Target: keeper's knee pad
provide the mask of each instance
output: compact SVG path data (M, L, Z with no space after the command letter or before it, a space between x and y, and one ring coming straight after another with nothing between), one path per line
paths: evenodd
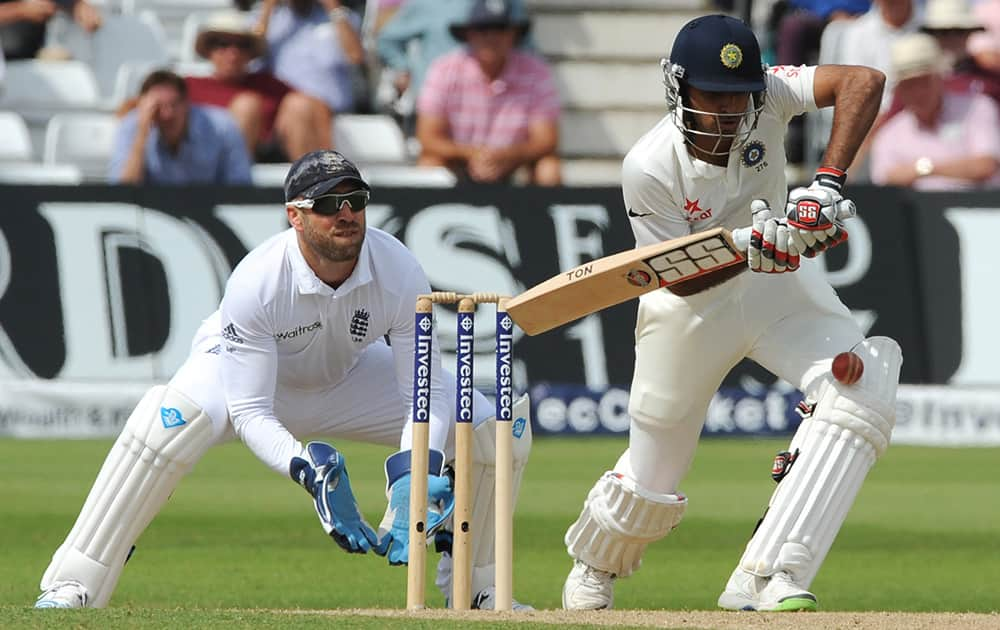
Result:
M179 481L203 455L212 442L212 420L182 393L164 386L150 388L139 402L105 460L73 528L54 556L41 581L42 591L57 581L76 580L88 590L88 606L103 607L108 603L133 544L167 500Z

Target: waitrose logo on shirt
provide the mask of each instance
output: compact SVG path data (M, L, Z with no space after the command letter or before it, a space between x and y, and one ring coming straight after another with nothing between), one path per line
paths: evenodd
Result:
M275 334L275 338L280 341L293 339L308 332L322 328L322 323L318 320L312 324L299 326L291 330L280 332Z

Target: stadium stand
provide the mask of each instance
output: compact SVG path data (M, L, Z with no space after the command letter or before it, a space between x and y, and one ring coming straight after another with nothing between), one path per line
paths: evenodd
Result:
M30 161L33 157L33 153L30 135L26 122L17 112L0 111L0 137L2 141L0 145L0 161L5 162Z
M665 113L662 82L658 64L678 28L691 17L713 9L706 0L526 0L532 16L535 43L553 68L563 104L560 148L566 185L619 185L621 158L632 143ZM57 30L58 40L75 58L71 61L21 61L8 63L5 92L0 98L0 109L19 114L28 126L32 156L46 155L45 163L76 167L85 179L104 175L104 165L95 165L101 152L50 154L46 134L98 133L92 125L88 131L63 128L77 114L89 114L105 128L114 121L107 114L136 92L142 79L152 68L168 63L181 75L202 75L211 71L211 65L194 57L193 39L203 18L218 10L233 8L233 0L98 0L94 3L104 11L106 34L87 39L66 29ZM448 173L428 172L424 182L418 178L407 139L390 116L341 113L334 120L334 143L383 181L440 186L455 181ZM368 0L364 15L364 38L369 44L377 0ZM277 182L270 174L283 165L262 165L254 180ZM29 173L32 158L7 161L23 163ZM58 115L62 117L50 129L49 120Z
M113 115L100 113L65 113L53 116L47 125L44 148L43 161L46 165L63 165L68 164L77 167L86 180L104 180L112 151L116 125L116 121Z

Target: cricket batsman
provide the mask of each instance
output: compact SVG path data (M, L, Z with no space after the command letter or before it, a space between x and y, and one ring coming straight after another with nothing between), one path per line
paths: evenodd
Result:
M662 66L668 114L633 146L623 161L624 204L639 247L718 227L734 229L753 224L746 265L732 266L640 297L635 333L635 366L631 387L629 444L613 468L596 481L564 539L573 563L562 592L566 609L604 609L613 607L614 581L639 570L644 549L680 524L689 500L679 488L693 458L710 401L728 371L746 356L802 390L807 399L807 413L776 476L779 483L763 516L717 601L721 608L733 610L792 611L817 609L817 597L809 590L870 468L886 450L895 419L894 407L902 357L898 343L887 337L866 338L811 257L848 239L842 217L853 215L853 203L843 197L846 172L877 114L885 79L881 71L859 66L763 66L756 36L742 21L723 15L705 15L683 26ZM835 111L829 143L812 184L787 191L784 137L791 117L832 105ZM864 363L860 379L848 385L830 374L834 356L852 350Z

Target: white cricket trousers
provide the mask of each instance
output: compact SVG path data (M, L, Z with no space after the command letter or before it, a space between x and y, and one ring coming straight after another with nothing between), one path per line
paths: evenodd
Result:
M636 358L630 398L631 423L628 448L614 468L653 492L674 494L691 464L710 401L728 372L746 356L809 396L828 375L832 358L863 340L864 335L824 277L820 261L803 259L802 267L794 273L772 274L748 272L694 296L680 297L661 289L640 297L636 329Z

